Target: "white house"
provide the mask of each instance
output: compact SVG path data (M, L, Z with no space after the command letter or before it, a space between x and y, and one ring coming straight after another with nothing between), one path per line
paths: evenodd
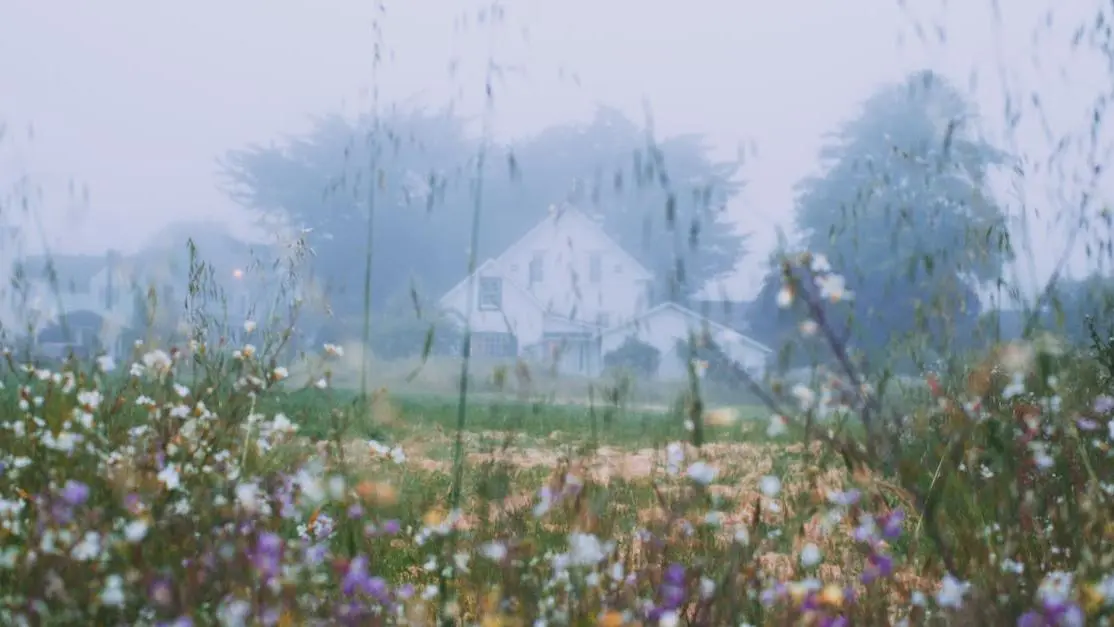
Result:
M679 340L687 341L692 333L698 344L705 338L711 339L730 359L754 376L761 376L773 350L735 330L675 303L666 302L652 308L633 320L600 331L600 352L605 355L619 348L628 338L632 337L657 349L661 357L657 376L666 379L682 379L688 376L688 350L678 353Z
M461 324L471 323L473 355L487 357L523 357L555 362L560 372L594 375L603 369L603 357L630 336L649 333L650 345L673 347L677 340L687 338L689 329L676 321L704 323L706 319L680 306L650 308L653 274L607 235L596 220L573 207L552 208L549 216L496 258L487 260L440 299L440 306ZM770 350L722 325L713 324L738 359L754 365L763 360ZM674 376L673 367L662 367L662 376Z

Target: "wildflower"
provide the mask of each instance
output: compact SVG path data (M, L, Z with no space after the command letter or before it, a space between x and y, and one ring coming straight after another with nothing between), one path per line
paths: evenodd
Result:
M603 545L595 535L577 532L569 534L569 544L570 548L569 559L573 565L584 566L593 566L605 559L607 554Z
M791 306L794 298L793 290L788 286L783 286L779 291L776 298L777 305L781 308L787 308Z
M1114 397L1103 395L1098 397L1094 400L1092 408L1095 413L1101 415L1107 414L1114 410Z
M841 275L831 273L816 278L817 285L821 290L821 297L828 299L833 303L849 300L853 299L853 292L846 287L846 281Z
M323 348L326 354L330 356L337 357L343 357L344 353L344 349L341 346L329 343L325 343Z
M849 491L832 491L828 493L827 498L832 504L845 507L853 505L858 502L861 496L860 491L854 489Z
M257 327L257 323L254 321L249 319L244 321L243 326L245 332L250 334L255 331Z
M490 542L481 546L480 551L481 555L495 562L501 562L507 557L508 553L506 545L500 542Z
M667 474L676 475L680 470L680 466L684 460L684 450L682 444L675 442L671 442L666 447Z
M958 609L962 607L963 603L963 598L970 586L969 582L960 581L949 573L943 578L941 587L936 594L936 601L939 606L952 609Z
M84 535L79 543L74 546L71 552L71 556L78 561L89 561L99 557L101 550L101 538L100 534L94 531L88 531Z
M768 426L766 432L767 437L773 438L785 434L787 430L787 422L784 416L775 414L770 417Z
M144 539L147 533L149 526L145 520L140 519L131 521L125 526L124 535L127 542L132 543L137 543Z
M172 359L169 354L161 350L156 349L143 355L142 360L142 364L147 370L152 371L157 374L162 374L168 371L172 365Z
M180 485L180 475L177 467L173 464L167 464L157 475L157 479L164 484L167 490L176 490Z
M802 411L807 411L814 406L816 399L815 393L805 385L797 384L792 388L791 393L796 399Z
M116 363L112 356L106 355L101 355L96 360L97 367L103 372L108 373L114 371L116 368Z
M123 579L120 575L112 574L106 578L104 587L100 595L101 604L108 606L115 607L123 606L125 599L125 594L123 586Z
M822 559L822 554L818 546L813 543L808 543L802 550L800 556L801 565L806 568L811 568L819 564Z
M62 497L65 502L71 506L78 506L83 504L88 499L90 492L88 485L72 480L67 480L62 491Z
M802 322L799 327L800 331L804 336L809 337L815 334L819 329L819 324L810 319Z
M273 368L272 375L273 381L280 381L284 380L289 377L289 372L287 368L280 366Z
M762 493L766 496L772 498L776 496L781 491L781 481L776 476L768 475L760 478L759 486Z
M702 461L697 461L689 467L686 474L691 479L699 485L706 486L710 484L715 478L718 472L714 467Z

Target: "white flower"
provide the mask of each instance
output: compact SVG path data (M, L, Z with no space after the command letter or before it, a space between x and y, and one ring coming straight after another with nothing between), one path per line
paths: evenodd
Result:
M124 534L126 541L133 544L142 541L145 537L148 531L149 526L147 522L141 519L130 521L125 527Z
M791 393L797 400L802 411L807 411L812 408L816 400L816 395L811 389L806 386L801 384L797 384L792 388Z
M345 354L342 346L329 343L325 343L324 346L324 350L326 354L332 356L337 357L341 357Z
M672 609L662 614L658 622L659 627L677 627L680 623L678 613Z
M809 568L816 566L822 559L822 553L816 544L812 543L808 543L803 548L800 555L800 561L802 566Z
M173 464L167 464L157 475L158 480L162 482L168 490L173 490L180 486L180 476L177 467Z
M946 608L957 609L962 607L963 603L963 598L970 586L969 582L960 581L949 573L944 577L941 587L936 594L936 601L939 606Z
M1073 589L1073 577L1072 573L1061 571L1055 571L1047 574L1039 586L1037 593L1037 598L1041 601L1047 604L1059 604L1065 601L1071 596Z
M116 368L116 363L113 357L108 355L104 355L97 358L96 362L97 366L101 371L106 373L114 371Z
M766 432L767 437L773 438L785 434L787 430L786 423L786 419L782 416L775 414L770 416L769 422Z
M402 464L406 461L406 457L404 452L402 448L397 446L390 450L390 456L393 461L398 464Z
M251 333L256 330L258 324L254 321L249 319L244 321L243 326L245 333Z
M107 577L105 581L105 585L100 595L101 604L108 606L115 607L123 606L125 599L125 594L123 586L123 579L120 575L112 574Z
M802 322L799 327L802 334L806 336L811 336L815 334L819 329L819 325L813 320L809 319Z
M190 393L189 388L183 385L175 383L173 387L176 393L179 397L183 398L187 397Z
M813 272L820 274L832 272L832 267L826 256L820 253L811 254L811 268Z
M571 564L581 566L594 566L606 558L607 554L603 545L595 535L576 532L569 534L569 557Z
M781 308L787 308L791 306L794 296L792 289L787 286L783 286L779 291L776 298L777 305Z
M1017 372L1012 375L1011 382L1003 389L1002 396L1006 400L1025 394L1025 387L1024 374Z
M680 471L680 467L684 460L684 450L682 445L677 442L671 442L666 447L666 460L667 466L666 470L668 474L675 475Z
M760 478L759 486L762 493L766 496L771 498L777 495L781 489L781 480L775 476L768 475Z
M508 552L505 544L498 542L490 542L480 546L480 553L485 557L495 562L502 562L507 556Z
M705 486L710 484L716 477L718 473L717 469L710 465L702 461L697 461L690 466L687 471L687 476L695 482Z
M816 278L816 283L821 290L821 296L835 303L845 300L851 300L853 297L853 292L847 289L845 279L841 275L829 273Z
M94 531L88 531L84 535L79 543L72 548L71 555L76 561L89 561L99 556L101 549L101 539L100 534Z
M169 370L172 364L172 359L166 352L156 349L143 355L142 360L143 366L147 369L160 374Z

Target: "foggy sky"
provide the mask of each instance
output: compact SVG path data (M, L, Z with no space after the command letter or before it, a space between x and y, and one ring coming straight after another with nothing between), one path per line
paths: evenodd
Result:
M597 103L618 106L639 121L648 105L658 134L706 132L722 156L734 157L745 144L757 146L741 174L749 186L731 210L742 230L753 233L751 253L724 287L730 296L752 296L777 227L790 225L793 182L815 169L819 141L879 85L922 67L937 69L972 91L992 131L1032 164L1047 160L1060 138L1088 136L1092 101L1114 85L1104 59L1069 47L1072 30L1095 16L1099 1L1010 0L997 23L988 0L943 4L936 0L909 0L905 11L893 0L759 2L752 0L563 0L507 0L507 20L496 26L453 26L482 4L452 0L389 2L380 20L385 58L374 76L372 19L377 5L367 0L259 0L168 2L121 0L65 4L7 0L0 5L0 114L9 134L0 144L0 198L24 175L43 192L32 204L55 251L131 250L172 220L219 218L245 229L250 219L216 188L217 157L230 149L303 131L314 114L367 111L376 85L382 107L391 102L443 105L452 101L464 115L482 113L484 73L489 58L508 70L496 89L491 131L500 139L513 140L559 122L588 117ZM1076 204L1083 188L1067 179L1086 170L1085 146L1075 146L1058 173L1029 174L1022 197L1045 214L1033 252L1038 279L1047 276L1067 242L1051 217ZM1004 120L1005 92L1024 97L1022 123L1007 137ZM1033 92L1039 93L1045 120L1034 115ZM921 43L912 26L922 23L931 42ZM1113 199L1114 185L1104 178L1102 196ZM1043 24L1049 7L1056 11L1051 28ZM1020 202L1015 190L1002 186L1013 204ZM450 77L451 60L459 59L459 70ZM948 39L936 41L937 23Z

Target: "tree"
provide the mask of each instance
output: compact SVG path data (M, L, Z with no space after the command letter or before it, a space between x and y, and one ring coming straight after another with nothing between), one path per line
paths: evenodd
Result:
M1013 258L1003 211L986 188L987 173L1007 160L1005 154L977 136L975 110L946 80L927 70L908 77L903 83L883 88L866 102L859 116L842 127L820 152L824 173L804 179L797 187L796 227L801 237L799 250L824 254L855 295L852 303L841 308L828 305L830 323L839 327L839 333L876 357L892 351L895 342L929 343L939 353L950 343L962 342L972 334L980 311L976 286L999 278L1003 264ZM771 309L781 286L780 267L773 268L765 284L755 322Z
M657 276L656 300L684 300L708 281L733 271L744 250L746 236L736 231L724 210L728 202L741 193L742 185L737 179L739 163L718 162L711 159L704 137L695 133L650 141L646 132L616 109L599 108L590 123L557 125L522 143L513 151L520 170L516 184L498 186L496 205L514 208L500 214L518 223L499 241L491 240L498 252L540 219L549 203L567 201L602 215L604 230Z
M640 128L613 110L602 109L590 124L556 126L513 147L485 145L468 135L463 121L447 113L421 111L397 112L375 121L368 116L352 121L336 116L321 118L307 135L273 146L253 146L230 152L223 163L229 194L241 204L294 225L314 229L308 238L316 253L315 272L330 282L329 294L335 311L351 315L362 311L369 207L374 202L374 217L371 306L378 309L407 292L415 279L438 296L465 275L477 183L477 159L484 153L483 212L478 251L479 261L499 254L544 218L551 205L568 200L603 215L605 230L661 277L660 297L667 297L670 278L680 274L679 296L699 289L706 280L733 270L745 239L728 226L722 208L741 188L733 178L738 166L713 162L700 135L673 137L651 146Z

